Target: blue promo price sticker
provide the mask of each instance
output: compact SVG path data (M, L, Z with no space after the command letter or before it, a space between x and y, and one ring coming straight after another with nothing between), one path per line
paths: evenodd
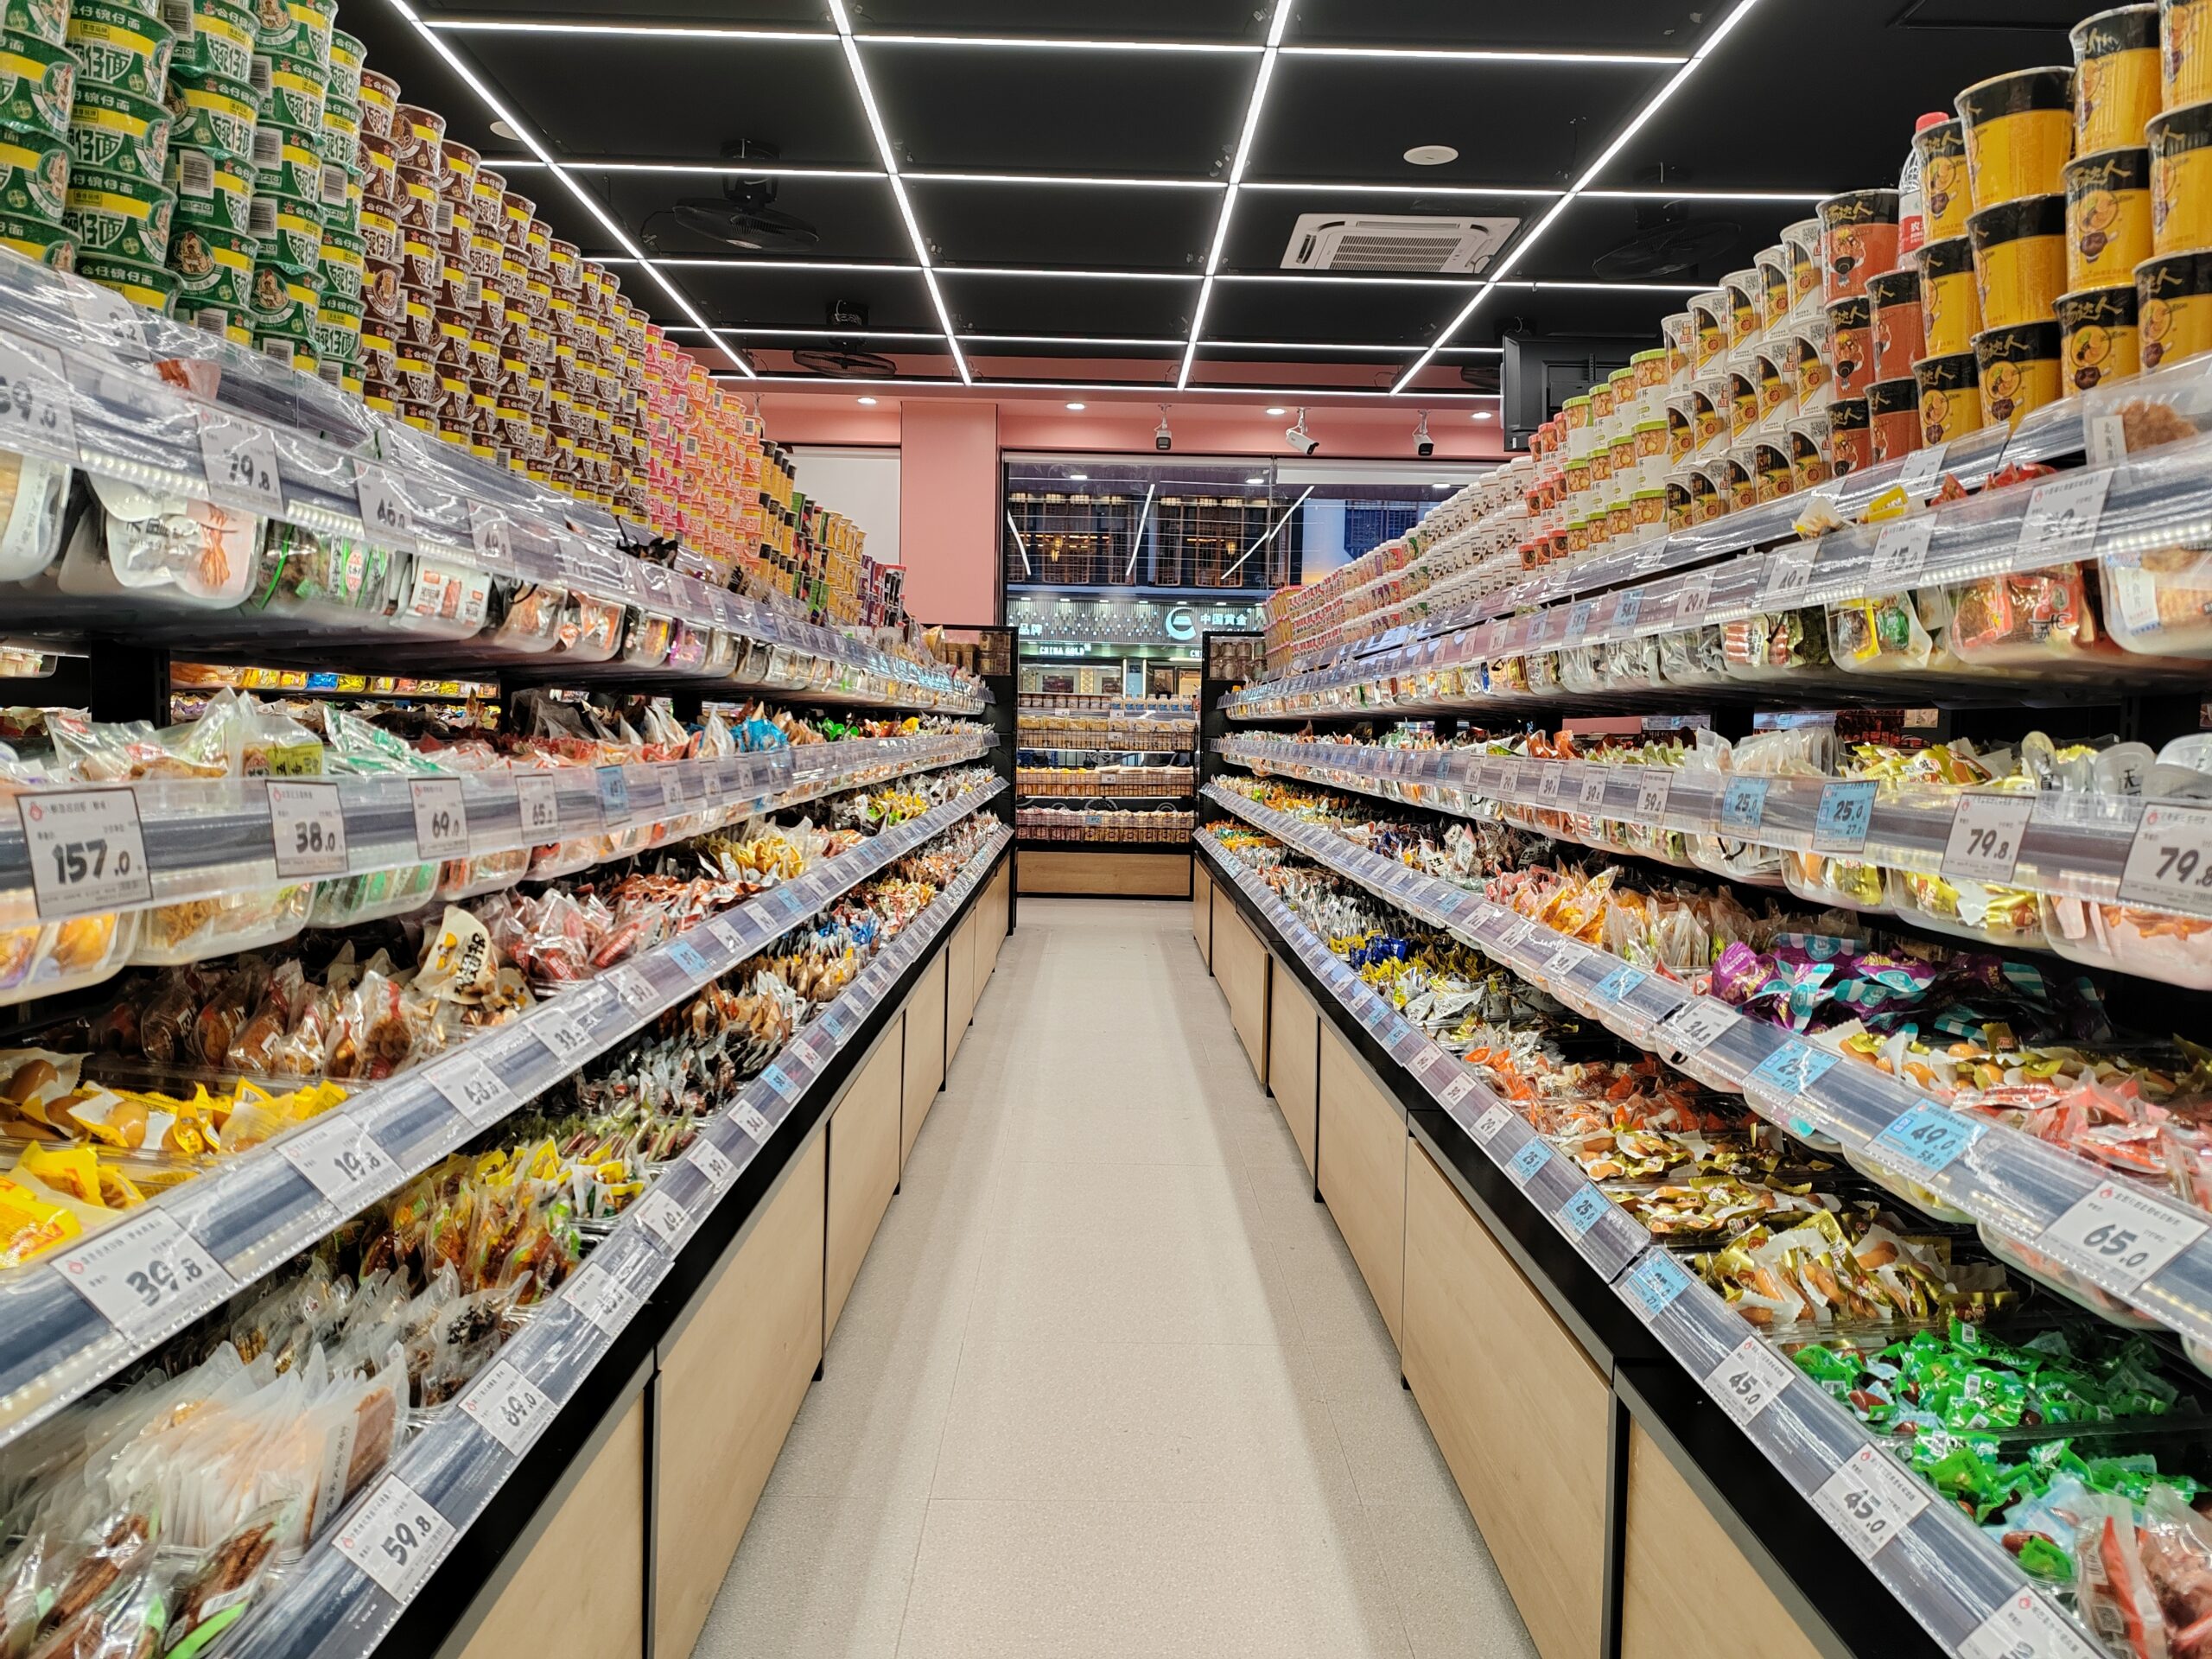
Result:
M1762 826L1770 780L1764 778L1733 778L1726 785L1720 805L1719 822L1723 830L1748 833L1758 830Z
M1548 1144L1540 1140L1531 1140L1524 1144L1509 1161L1508 1168L1524 1186L1550 1159L1551 1152Z
M1872 1140L1872 1147L1879 1154L1932 1173L1944 1170L1980 1138L1986 1126L1933 1102L1923 1101L1892 1122Z
M1688 1287L1690 1281L1686 1271L1664 1250L1655 1249L1648 1252L1625 1276L1621 1282L1646 1323L1656 1319Z
M1621 967L1605 976L1596 988L1595 995L1599 1001L1623 1001L1647 976L1643 971L1630 967Z
M1571 1234L1578 1239L1586 1236L1611 1206L1596 1187L1586 1184L1575 1191L1560 1208L1559 1214Z
M1832 1052L1789 1041L1764 1059L1751 1075L1785 1096L1801 1094L1836 1064L1839 1057Z
M1820 799L1813 842L1814 851L1827 853L1853 853L1864 849L1871 826L1871 813L1877 790L1876 783L1870 781L1830 783L1824 787Z

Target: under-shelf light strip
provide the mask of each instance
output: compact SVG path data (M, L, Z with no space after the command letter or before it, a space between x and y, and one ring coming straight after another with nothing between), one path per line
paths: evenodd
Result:
M1290 13L1292 0L1277 0L1240 131L1205 267L1203 284L1192 315L1189 335L1175 385L1178 391L1187 388L1201 342L1203 326L1218 273L1242 181L1246 170Z
M863 109L892 192L908 232L921 275L940 325L948 348L963 384L973 384L973 376L961 348L955 327L931 264L930 251L899 169L898 160L880 115L843 0L826 0L849 72Z
M1448 343L1512 270L1580 195L1591 188L1624 149L1684 85L1697 69L1755 8L1759 0L1740 0L1692 54L1656 90L1571 188L1517 243L1426 352L1412 364L1392 389L1394 394L1403 394L1434 357L1437 350Z
M391 6L479 98L496 122L507 127L586 208L629 257L643 267L677 308L724 353L748 378L756 373L746 355L714 328L665 272L646 257L601 201L551 156L531 126L509 109L477 73L471 64L455 50L404 0L386 0Z

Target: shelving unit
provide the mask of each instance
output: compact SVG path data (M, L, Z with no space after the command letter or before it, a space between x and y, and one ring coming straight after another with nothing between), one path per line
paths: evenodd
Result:
M1027 892L1182 897L1188 890L1179 863L1195 819L1197 727L1194 704L1147 699L1071 697L1060 702L1024 700L1017 711L1016 830L1026 850L1023 880Z

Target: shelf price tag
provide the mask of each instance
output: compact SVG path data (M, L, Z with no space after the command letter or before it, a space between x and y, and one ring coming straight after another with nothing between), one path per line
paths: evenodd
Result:
M1578 802L1584 810L1602 810L1605 802L1607 779L1603 772L1594 767L1586 767L1579 785Z
M1724 830L1746 833L1758 831L1763 824L1764 812L1771 780L1765 778L1732 778L1724 790L1718 821Z
M1764 1058L1751 1076L1785 1096L1801 1095L1839 1061L1837 1054L1796 1042L1787 1042Z
M1564 643L1570 647L1580 645L1587 632L1596 609L1596 601L1576 601L1569 608Z
M1960 1659L2102 1659L2105 1650L2084 1637L2072 1623L2032 1589L2022 1589L1993 1611L1963 1642L1958 1649Z
M641 1197L632 1207L639 1225L671 1252L675 1251L692 1223L690 1212L664 1192L654 1190Z
M610 1338L617 1335L635 1313L639 1299L608 1270L594 1262L588 1262L569 1279L563 1297L583 1317Z
M1647 976L1643 972L1631 967L1624 966L1614 970L1598 984L1593 994L1599 1001L1622 1002Z
M1586 1236L1611 1207L1609 1201L1592 1185L1585 1183L1571 1195L1558 1212L1571 1236L1579 1239Z
M427 1076L431 1086L471 1123L481 1128L506 1116L513 1105L513 1096L505 1083L480 1058L464 1055L436 1065ZM569 1056L555 1048L565 1059Z
M1863 1560L1870 1560L1929 1503L1930 1490L1904 1470L1895 1459L1869 1443L1854 1452L1810 1496L1814 1508L1824 1515Z
M1754 1335L1747 1338L1703 1379L1706 1391L1739 1427L1748 1427L1789 1385L1797 1373L1794 1365Z
M283 1141L279 1149L283 1156L343 1213L351 1214L356 1195L379 1188L393 1176L395 1166L361 1123L341 1115L333 1115Z
M1514 1117L1514 1113L1502 1103L1494 1103L1483 1113L1473 1126L1473 1132L1478 1140L1486 1142L1495 1139L1497 1135Z
M1872 1140L1874 1152L1933 1173L1948 1167L1980 1137L1986 1126L1931 1101L1922 1101L1894 1121Z
M2154 802L2145 805L2120 878L2119 894L2121 902L2160 909L2202 912L2212 906L2212 808Z
M752 1105L747 1105L740 1108L734 1116L734 1120L741 1129L758 1144L764 1144L772 1132L772 1126L766 1116Z
M496 1358L459 1402L459 1408L514 1457L520 1457L543 1430L553 1414L552 1401L507 1361Z
M1521 1185L1526 1185L1550 1159L1550 1147L1543 1140L1533 1138L1520 1147L1508 1162L1507 1167Z
M277 453L271 431L259 423L207 405L199 407L200 435L204 474L212 498L221 506L266 517L281 517L285 509Z
M736 1166L719 1147L702 1136L695 1141L686 1155L687 1160L696 1166L712 1191L718 1194L726 1192L734 1183L738 1173Z
M1713 574L1709 569L1694 573L1686 578L1676 592L1673 625L1678 628L1694 626L1701 624L1710 604Z
M1462 1070L1447 1081L1438 1092L1438 1098L1446 1108L1455 1106L1475 1089L1477 1081L1471 1072Z
M1663 821L1670 794L1673 778L1672 769L1662 766L1648 766L1642 769L1635 811L1637 821L1656 826Z
M608 830L619 830L628 827L632 820L632 810L626 772L620 766L603 766L595 769L595 778L603 823Z
M1815 853L1854 853L1863 849L1871 826L1871 814L1877 787L1873 781L1832 782L1823 786L1819 804L1812 846Z
M2031 817L2034 804L2031 797L1967 793L1960 797L1940 867L1942 874L1949 879L2004 883L2012 880L2024 831Z
M552 1017L531 1021L533 1033L558 1058L565 1062L580 1061L592 1048L594 1039L573 1012L563 1010Z
M71 308L85 329L97 341L130 361L142 362L148 357L140 314L130 301L113 290L89 283L71 284L67 296Z
M710 969L704 957L689 942L678 940L669 946L667 954L690 978L702 979L709 976Z
M1537 792L1539 802L1554 805L1560 799L1565 779L1564 766L1554 763L1543 768L1538 785Z
M761 1074L761 1080L772 1091L786 1101L794 1101L802 1091L803 1084L785 1071L779 1063L771 1063Z
M1543 970L1548 976L1555 978L1570 975L1586 955L1585 948L1576 942L1566 941L1556 946L1543 963Z
M2206 1224L2117 1183L2106 1181L2069 1208L2042 1231L2037 1247L2085 1273L2097 1283L2117 1287L2123 1295L2158 1272L2207 1231Z
M81 1245L52 1258L54 1270L119 1331L133 1336L180 1322L229 1295L235 1287L230 1276L182 1226L162 1209L147 1207L130 1219L104 1230Z
M79 455L70 393L60 355L52 348L0 337L0 448L73 463Z
M1796 604L1809 588L1817 549L1813 545L1800 543L1770 553L1767 557L1758 592L1758 604L1764 609L1783 608Z
M1617 630L1629 630L1634 628L1640 616L1644 591L1642 587L1623 590L1615 598L1610 626Z
M1675 1055L1685 1056L1705 1050L1737 1022L1739 1017L1726 1005L1708 997L1694 997L1665 1018L1657 1031Z
M1656 1249L1648 1251L1621 1282L1647 1324L1656 1318L1687 1288L1690 1281L1687 1274L1666 1250Z
M367 462L357 462L356 493L359 511L368 539L376 544L403 551L414 551L418 544L410 506L397 489L390 474L384 468Z
M634 963L627 963L615 969L609 976L620 1001L634 1012L643 1013L656 1007L661 1000L661 995L643 969Z
M521 830L536 843L542 844L557 840L560 825L557 779L551 775L538 773L521 773L514 778Z
M464 786L461 779L416 779L410 785L418 855L426 861L463 857L468 853L470 842Z
M483 502L471 501L469 510L472 547L480 563L493 569L507 571L516 566L512 524L499 509Z
M1869 561L1869 586L1879 586L1886 591L1909 585L1920 575L1933 534L1934 521L1927 517L1889 524L1879 531Z
M387 1473L337 1534L334 1547L403 1607L410 1602L458 1535L442 1514L396 1474Z
M2030 498L2017 544L2019 553L2042 563L2055 563L2088 552L2094 537L2113 474L2108 467L2069 474L2037 485Z
M151 885L137 798L130 788L29 791L17 797L37 913L45 921L151 902Z
M334 783L271 783L266 785L276 871L284 879L345 874L347 866L344 813L339 785Z

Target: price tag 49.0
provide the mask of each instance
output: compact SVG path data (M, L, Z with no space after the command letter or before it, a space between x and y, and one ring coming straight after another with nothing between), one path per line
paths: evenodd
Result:
M1748 1337L1704 1379L1705 1390L1739 1427L1748 1426L1779 1395L1798 1373L1793 1364L1755 1336Z
M520 826L524 833L537 842L549 842L557 838L560 824L557 779L550 775L524 773L514 778Z
M467 855L470 842L463 783L458 779L416 779L410 785L418 855L426 861L441 861Z
M410 1601L457 1536L455 1529L435 1508L396 1475L388 1473L339 1530L334 1546L402 1606Z
M393 1176L397 1167L361 1124L341 1115L332 1115L283 1141L279 1148L283 1156L344 1213L350 1213L358 1198L381 1191Z
M1960 797L1941 864L1941 872L1946 878L2003 884L2012 880L2024 832L2035 806L2031 797L1971 794Z
M2125 904L2199 913L2212 912L2212 808L2152 802L2145 805L2119 881L2119 898Z
M1922 1102L1891 1122L1872 1140L1874 1153L1931 1173L1943 1171L1984 1134L1986 1125L1930 1101Z
M347 868L345 817L339 785L333 783L271 783L266 786L277 874L285 879L344 874Z
M119 1330L132 1335L178 1323L227 1296L235 1288L229 1275L188 1232L162 1210L148 1206L127 1220L102 1230L80 1246L52 1257L55 1271Z
M29 792L17 797L37 912L41 919L52 920L151 902L151 887L137 798L128 787Z
M202 406L200 410L200 440L206 479L212 497L219 505L266 517L281 517L285 508L277 452L271 431L259 423L215 408Z
M10 450L72 463L79 458L69 390L60 355L50 347L0 337L0 446Z
M1870 1560L1929 1503L1930 1491L1887 1453L1870 1444L1858 1448L1812 1495L1812 1503L1863 1560Z
M417 546L411 507L399 493L391 475L383 468L366 462L357 463L356 500L368 540L376 544L404 551L412 551Z
M2207 1224L2116 1182L2106 1181L2066 1211L2041 1233L2037 1246L2095 1281L2124 1295L2162 1268L2205 1233Z
M632 1208L639 1224L666 1249L675 1251L691 1224L690 1212L664 1192L652 1191L639 1199Z
M552 1401L506 1360L496 1358L460 1401L459 1408L512 1454L519 1457L541 1433L553 1414Z

